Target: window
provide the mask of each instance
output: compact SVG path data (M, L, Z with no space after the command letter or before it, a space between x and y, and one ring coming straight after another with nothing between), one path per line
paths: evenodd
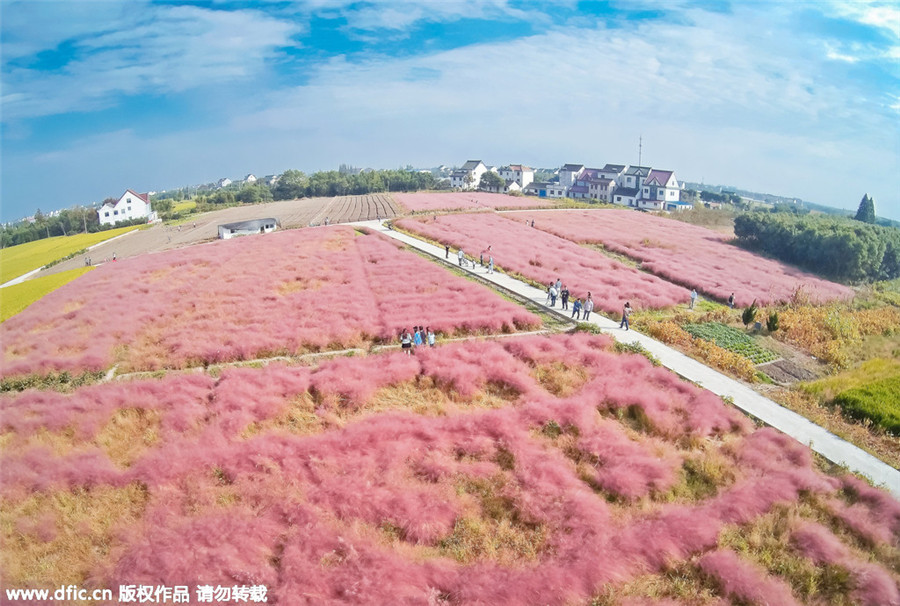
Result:
M119 213L119 211L118 210L114 210L114 215L118 215Z
M127 211L130 213L132 209L130 206L128 208L127 206Z
M127 198L126 201L129 204L131 204L131 198Z
M104 215L105 217L109 217L109 213L107 210Z

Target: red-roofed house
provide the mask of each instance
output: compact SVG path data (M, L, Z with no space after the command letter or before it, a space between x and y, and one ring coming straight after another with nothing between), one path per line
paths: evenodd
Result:
M113 224L117 222L142 218L147 218L148 221L155 219L155 215L152 211L149 199L149 194L139 194L129 189L114 203L109 202L102 205L98 210L99 221L101 225L106 224Z
M508 182L511 181L517 183L522 190L534 181L534 171L529 167L522 165L510 165L500 169L500 176Z

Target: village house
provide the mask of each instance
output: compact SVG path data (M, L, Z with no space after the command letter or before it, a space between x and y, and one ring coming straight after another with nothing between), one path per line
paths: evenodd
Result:
M544 198L561 198L566 196L566 188L557 183L547 182L531 182L524 190L525 195L532 195Z
M465 163L462 168L451 173L450 182L452 188L467 190L476 189L479 185L481 177L488 169L482 161L478 160L470 160Z
M529 167L522 165L510 165L500 169L499 175L509 184L510 180L518 185L518 191L520 191L534 181L534 170Z
M100 225L114 224L120 221L127 221L142 218L146 218L148 222L156 219L156 213L152 211L149 194L139 194L129 189L115 202L104 203L98 210L98 217Z

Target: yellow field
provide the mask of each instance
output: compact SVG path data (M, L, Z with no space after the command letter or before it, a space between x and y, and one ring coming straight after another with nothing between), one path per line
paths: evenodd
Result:
M4 321L10 317L17 314L33 303L49 293L72 281L93 268L89 267L75 269L25 281L25 282L0 289L0 322Z
M192 200L185 201L179 202L173 205L173 212L184 212L192 210L196 207L196 202Z
M94 233L60 236L36 241L0 250L0 284L8 281L73 253L111 238L139 228L136 225Z
M876 358L862 363L859 367L841 372L841 373L801 385L802 389L808 393L822 396L826 399L831 399L839 393L846 390L865 386L882 380L900 375L900 361L880 358Z

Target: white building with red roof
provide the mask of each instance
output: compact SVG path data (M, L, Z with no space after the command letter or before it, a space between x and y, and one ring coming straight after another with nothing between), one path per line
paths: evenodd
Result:
M508 182L515 182L521 190L525 188L534 181L534 169L523 165L510 165L500 169L500 176Z
M142 218L146 218L148 222L155 219L155 213L152 211L148 193L140 194L128 189L115 203L111 202L104 203L98 210L99 221L101 225L108 224L114 224L120 221L125 221Z

